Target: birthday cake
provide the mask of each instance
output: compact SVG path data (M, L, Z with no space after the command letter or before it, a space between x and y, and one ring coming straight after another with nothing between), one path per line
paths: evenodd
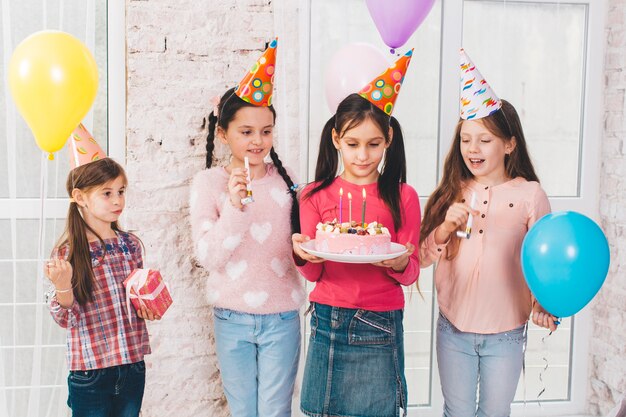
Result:
M316 226L315 247L317 251L329 253L357 255L376 255L389 253L391 238L389 230L380 223L374 222L363 225L354 221L340 224L336 221L321 223Z

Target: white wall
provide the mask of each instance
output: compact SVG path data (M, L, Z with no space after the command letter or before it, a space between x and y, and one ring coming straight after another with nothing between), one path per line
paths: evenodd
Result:
M611 247L611 266L606 282L594 302L594 328L590 351L590 396L589 401L590 411L595 415L606 415L610 409L626 395L626 142L626 100L625 96L626 84L626 40L626 0L609 0L608 5L606 37L604 111L604 130L602 139L602 165L600 183L600 211L602 223Z

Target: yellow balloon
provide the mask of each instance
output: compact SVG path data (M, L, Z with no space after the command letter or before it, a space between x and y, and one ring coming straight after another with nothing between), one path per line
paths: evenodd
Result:
M98 85L97 65L90 51L76 38L66 32L46 30L34 33L22 41L13 52L8 69L8 80L11 93L18 109L30 128L38 145L42 150L53 153L62 148L72 132L82 120L89 110L96 96Z

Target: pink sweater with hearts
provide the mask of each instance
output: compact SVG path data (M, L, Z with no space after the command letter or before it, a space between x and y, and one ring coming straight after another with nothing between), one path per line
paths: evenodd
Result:
M293 266L290 222L291 198L286 184L273 165L268 163L265 177L251 180L254 202L240 210L232 205L228 196L227 185L229 175L223 167L216 167L199 172L193 179L190 195L190 218L196 258L207 271L206 292L209 303L217 307L255 314L270 314L299 309L305 300L303 283Z

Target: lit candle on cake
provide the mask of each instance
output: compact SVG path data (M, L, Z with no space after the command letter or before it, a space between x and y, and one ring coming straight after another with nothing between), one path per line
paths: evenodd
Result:
M362 227L365 228L365 220L366 202L366 192L364 188L362 190L363 201L362 202Z
M349 221L351 224L352 220L351 218L352 216L352 196L350 192L348 192L349 208Z
M343 192L343 188L340 188L339 193L339 222L340 226L342 222L342 208Z

